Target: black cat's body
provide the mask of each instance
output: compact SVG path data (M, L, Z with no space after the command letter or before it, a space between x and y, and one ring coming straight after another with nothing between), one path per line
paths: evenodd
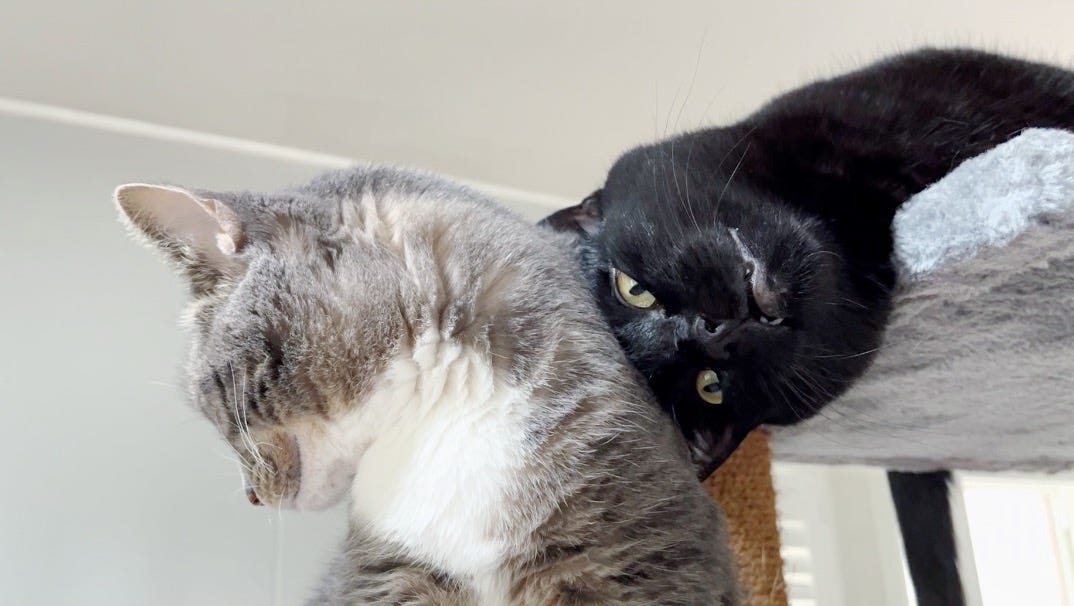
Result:
M762 424L790 424L812 415L843 392L866 368L881 342L896 276L892 257L891 220L901 204L963 162L1015 136L1028 127L1074 128L1074 73L1053 67L967 50L926 50L894 57L855 72L801 88L776 99L738 124L693 132L629 151L614 164L602 189L583 203L545 219L556 228L578 230L581 262L602 309L632 361L647 376L663 406L674 416L690 442L703 476L716 467L751 429ZM617 273L627 274L636 292L649 292L657 303L643 309L629 306L613 285ZM715 405L701 398L702 371L722 393Z

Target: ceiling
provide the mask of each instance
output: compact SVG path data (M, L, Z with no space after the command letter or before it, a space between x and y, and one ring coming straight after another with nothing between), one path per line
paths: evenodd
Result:
M1067 0L970 0L885 2L856 0L719 2L709 1L628 2L357 2L350 0L302 2L275 0L152 2L97 0L93 2L29 3L0 0L7 4L0 26L0 97L67 108L358 159L407 164L527 192L545 201L575 200L595 187L619 151L663 134L737 118L776 93L812 78L855 66L874 56L923 44L969 44L1067 63L1074 62L1074 3Z

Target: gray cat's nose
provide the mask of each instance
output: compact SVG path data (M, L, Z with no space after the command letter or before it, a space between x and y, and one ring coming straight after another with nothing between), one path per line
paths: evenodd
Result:
M253 505L258 506L263 505L253 488L247 487L246 490L246 495L249 502Z
M739 327L744 323L740 320L730 320L719 322L700 317L696 317L693 323L692 330L694 339L703 347L707 355L714 359L727 359L731 353L732 346L737 340Z

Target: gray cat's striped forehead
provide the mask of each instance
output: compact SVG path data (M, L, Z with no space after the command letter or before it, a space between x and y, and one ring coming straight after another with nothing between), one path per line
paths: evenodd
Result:
M227 404L245 400L269 421L307 412L325 414L360 400L389 361L423 334L431 333L494 349L508 372L525 366L523 351L541 351L539 324L548 321L564 283L572 281L564 253L547 235L468 189L423 174L376 168L348 170L326 175L304 186L273 194L200 192L229 206L241 219L247 232L240 258L247 268L240 278L202 297L194 306L195 340L189 364L197 404L221 425L234 413Z
M255 237L265 234L263 230L272 230L275 226L265 221L267 217L284 215L297 219L313 227L328 231L339 226L342 201L369 199L385 204L414 202L422 204L455 205L480 205L506 216L510 215L476 192L466 187L428 173L382 166L358 166L353 168L326 173L309 182L274 193L250 192L223 192L199 191L203 195L226 202L254 232Z

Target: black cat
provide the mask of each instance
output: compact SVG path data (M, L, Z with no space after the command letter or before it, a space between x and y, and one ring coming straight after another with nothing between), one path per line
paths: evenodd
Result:
M749 431L761 424L789 424L811 416L839 395L866 370L881 341L894 281L891 223L898 206L962 162L1013 137L1027 127L1074 128L1074 73L1050 66L966 50L925 50L893 57L855 72L804 87L778 98L738 124L686 134L627 152L613 165L602 188L581 203L544 219L555 229L578 231L581 263L603 311L633 363L642 371L689 441L702 477L727 457ZM942 493L939 503L946 503L946 474L932 475L888 474L900 511L904 538L921 606L962 603L948 516L938 511L908 511L918 495Z

